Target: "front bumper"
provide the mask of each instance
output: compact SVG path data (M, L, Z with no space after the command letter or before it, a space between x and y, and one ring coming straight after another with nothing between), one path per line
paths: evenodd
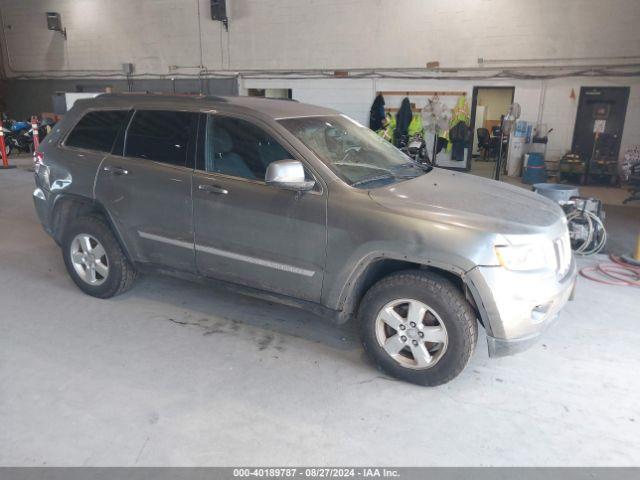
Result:
M557 319L561 310L573 296L577 273L575 259L572 259L571 266L567 274L559 281L553 273L542 275L536 272L513 272L500 267L476 267L467 275L480 300L480 308L487 333L489 355L493 357L509 355L523 351L532 346L543 332Z

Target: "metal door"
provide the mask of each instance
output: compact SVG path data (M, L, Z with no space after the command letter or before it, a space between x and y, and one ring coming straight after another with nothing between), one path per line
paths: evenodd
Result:
M195 271L191 187L198 114L185 112L135 112L126 135L124 155L110 155L102 162L96 184L96 198L107 210L134 260L187 271ZM134 145L136 136L132 132L138 118L141 122L144 114L155 122L151 127L162 133L163 137L155 138L148 137ZM184 164L169 164L165 155L169 148L173 148L184 159ZM173 114L180 114L182 124L171 125L169 121ZM171 129L178 129L184 134L177 140ZM166 147L162 142L169 142Z
M629 94L629 87L582 87L576 119L571 152L580 154L581 159L587 162L587 172L591 175L597 174L614 175L617 171L617 163L624 125ZM608 173L607 164L612 171Z

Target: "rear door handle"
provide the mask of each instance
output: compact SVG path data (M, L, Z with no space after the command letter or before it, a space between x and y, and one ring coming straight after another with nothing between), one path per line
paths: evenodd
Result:
M129 172L125 169L121 167L111 166L106 166L102 168L104 172L112 173L115 175L127 175Z
M202 184L198 186L199 191L200 190L209 193L225 195L228 194L228 190L218 186L212 185Z

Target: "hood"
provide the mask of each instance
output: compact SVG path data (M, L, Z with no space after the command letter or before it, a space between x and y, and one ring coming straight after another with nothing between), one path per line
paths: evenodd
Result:
M557 204L543 196L522 188L472 175L436 168L420 177L369 191L370 197L380 205L409 215L427 219L440 223L452 224L499 234L534 234L543 233L547 228L558 224L564 216L562 209Z

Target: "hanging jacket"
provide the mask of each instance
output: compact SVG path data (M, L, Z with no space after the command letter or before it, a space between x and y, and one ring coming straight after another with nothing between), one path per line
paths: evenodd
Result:
M449 143L447 138L440 136L437 138L436 149L436 155L440 153L443 149L447 147Z
M463 122L469 125L470 121L469 107L467 101L466 96L459 96L457 100L456 105L452 110L452 116L449 124L451 128L458 124L459 122ZM448 152L452 151L453 144L453 140L449 138L450 142L447 148Z
M396 143L406 139L408 135L408 128L413 118L413 116L410 102L408 97L405 97L402 101L400 108L396 115L396 128L394 137Z
M468 125L463 121L459 121L454 127L449 130L449 140L451 147L451 160L463 161L465 148L469 147L469 143L472 137L472 132Z
M385 107L385 102L383 96L380 94L378 94L375 99L371 107L370 111L369 128L375 131L380 130L383 126L383 120L385 116L384 105Z

